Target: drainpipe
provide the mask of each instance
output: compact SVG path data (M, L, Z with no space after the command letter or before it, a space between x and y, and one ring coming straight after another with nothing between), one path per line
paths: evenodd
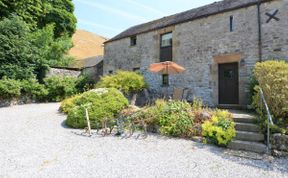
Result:
M262 62L262 32L261 17L261 6L262 0L258 0L257 7L258 28L258 48L259 62Z

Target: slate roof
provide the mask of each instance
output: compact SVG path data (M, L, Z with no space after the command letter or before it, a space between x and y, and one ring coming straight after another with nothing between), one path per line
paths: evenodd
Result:
M135 26L128 29L109 40L104 43L107 43L129 37L139 34L148 32L156 30L170 26L194 20L212 15L229 11L254 5L258 4L258 0L224 0L219 2L215 2L211 4L197 8L180 13L179 13L146 23ZM270 0L259 0L262 2L268 1Z
M69 66L70 68L79 69L81 70L87 68L93 67L100 63L102 60L103 62L103 56L93 56L95 57L90 57L85 59L77 60L76 60Z

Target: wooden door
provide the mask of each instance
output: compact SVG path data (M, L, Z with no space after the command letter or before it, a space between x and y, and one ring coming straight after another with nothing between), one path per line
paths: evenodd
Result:
M219 104L239 104L239 80L238 67L238 63L227 63L225 64L219 64Z

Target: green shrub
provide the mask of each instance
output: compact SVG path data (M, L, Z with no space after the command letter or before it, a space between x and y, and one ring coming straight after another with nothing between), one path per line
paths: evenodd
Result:
M67 125L74 128L83 128L87 126L85 115L85 107L88 108L89 116L91 123L91 128L103 128L105 124L108 127L115 125L115 118L121 111L123 109L128 105L128 102L124 95L116 89L111 88L107 89L100 88L86 92L81 95L76 97L72 102L73 104L66 105L65 109L68 111L68 116L66 122ZM73 108L69 108L70 105Z
M284 61L265 61L267 62L257 63L254 70L254 74L259 84L263 91L268 105L270 110L274 117L274 121L278 124L283 126L288 125L288 64ZM259 88L255 86L255 94L253 98L253 105L256 109L259 114L263 116L263 111L261 108L261 104L259 96Z
M181 137L189 137L193 135L193 122L194 116L191 114L192 110L191 106L187 102L175 101L168 102L163 100L156 100L155 105L148 107L144 108L139 112L137 112L136 116L133 116L134 119L144 119L145 124L147 125L149 131L156 132L160 131L160 134L168 136Z
M160 133L164 135L168 135L178 137L189 137L191 133L193 125L193 118L190 117L189 112L191 111L191 107L189 103L177 101L167 102L166 104L159 119L160 127Z
M77 93L76 85L77 83L77 79L78 78L65 76L66 77L58 76L51 76L53 77L46 78L44 79L45 85L48 91L48 96L47 94L48 101L58 102L68 97L72 96Z
M66 99L61 102L61 105L59 109L60 111L66 114L68 114L70 110L74 107L75 107L75 100L79 99L81 96L82 95L76 95L72 97Z
M76 89L80 92L83 92L88 91L94 88L95 82L92 77L91 75L85 74L79 77L76 85Z
M124 93L125 94L133 94L133 97L131 101L131 105L134 105L136 101L137 96L136 92L137 93L141 91L146 88L147 88L147 85L142 75L136 72L124 71L117 71L115 74L102 77L98 84L97 83L96 87L109 88L114 88L118 89Z
M101 78L100 82L96 85L97 87L108 88L114 88L118 89L126 94L133 92L138 92L142 90L147 87L147 84L145 82L144 77L140 74L136 72L124 71L117 71L115 74L106 76Z
M21 82L17 80L11 79L9 79L5 77L1 80L0 81L0 99L3 100L10 100L19 98L21 94Z
M202 110L204 105L203 106L203 102L202 99L198 98L194 98L193 100L192 107L194 111L197 111Z
M22 80L21 83L21 94L22 98L26 98L26 100L30 100L43 101L45 100L48 93L48 92L44 85L37 83L39 82L35 79L32 79L28 80Z
M228 111L216 110L216 111L212 113L212 119L208 121L205 121L202 125L202 135L211 142L221 146L225 146L235 137L236 133L235 128L235 123L231 120L232 116L231 115Z

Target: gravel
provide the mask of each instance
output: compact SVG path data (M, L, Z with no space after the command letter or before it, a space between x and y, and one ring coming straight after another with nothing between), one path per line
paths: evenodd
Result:
M226 178L249 177L253 178L276 177L288 177L288 159L265 159L257 160L234 156L231 151L225 149L198 143L188 140L163 137L156 135L150 135L145 139L138 139L134 138L124 139L112 136L105 137L97 136L96 135L91 137L81 136L82 130L67 129L63 123L66 117L58 112L59 103L53 103L49 104L36 104L17 106L0 109L0 178L35 177L35 178L48 177L54 178L61 177L144 177L207 177L211 178L216 177Z

